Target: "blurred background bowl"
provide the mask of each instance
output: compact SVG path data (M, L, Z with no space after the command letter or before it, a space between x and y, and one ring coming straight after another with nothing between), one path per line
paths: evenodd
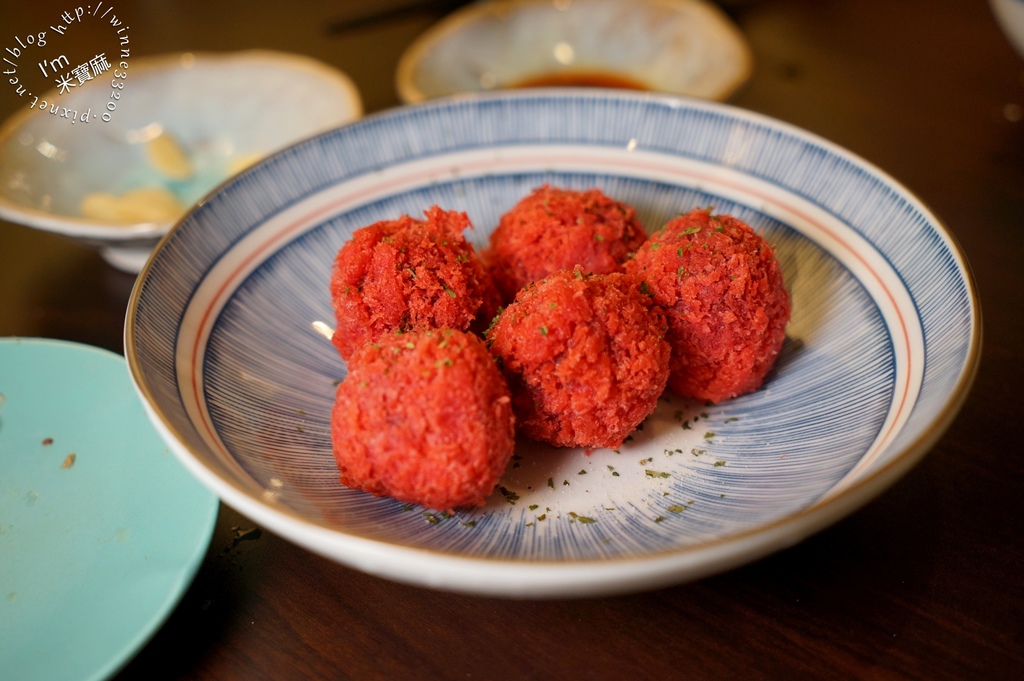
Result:
M990 0L991 7L999 25L1019 54L1024 58L1024 0Z
M450 15L419 37L404 53L397 68L396 87L401 101L412 103L461 92L542 85L588 85L650 90L720 100L725 99L749 78L752 62L751 51L740 31L716 5L700 0L490 0L466 6Z
M125 71L116 63L97 81L59 95L55 91L40 97L34 106L11 116L0 129L0 218L67 236L98 248L109 263L127 272L139 271L154 246L186 209L228 177L255 160L303 138L362 116L361 96L347 75L314 59L266 50L231 53L182 53L149 58L133 58ZM111 91L106 79L124 84L109 121L102 120ZM128 75L115 81L115 71Z

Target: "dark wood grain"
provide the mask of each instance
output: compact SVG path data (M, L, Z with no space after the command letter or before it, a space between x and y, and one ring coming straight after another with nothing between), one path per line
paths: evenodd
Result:
M518 601L447 594L391 582L347 569L293 546L223 505L208 555L178 608L117 679L672 679L1024 679L1024 559L1020 519L1024 485L1022 397L1024 340L1024 60L1013 51L982 0L748 0L724 3L754 46L757 70L732 103L799 125L859 154L905 184L942 218L970 261L984 312L984 356L972 391L956 421L917 468L873 503L790 550L703 581L631 596L569 601ZM141 54L183 49L236 49L259 46L303 52L344 69L356 80L370 112L396 105L392 76L400 52L432 19L422 12L388 14L387 20L332 33L351 18L409 3L357 1L298 7L281 2L185 2L132 4L133 43ZM111 270L93 252L56 237L0 222L0 334L68 338L120 351L122 318L133 278ZM19 6L5 16L4 31L22 32L39 17L39 7ZM18 103L4 91L0 101L6 114Z

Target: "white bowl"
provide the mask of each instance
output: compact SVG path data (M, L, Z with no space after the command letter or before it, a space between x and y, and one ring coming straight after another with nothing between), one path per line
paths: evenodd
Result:
M739 29L713 4L699 0L493 0L471 4L451 14L417 39L401 57L396 74L396 90L406 104L462 92L540 84L631 86L642 89L721 100L726 98L749 77L752 61L751 52Z
M624 91L529 90L453 98L381 113L299 144L242 173L184 218L160 245L136 282L126 318L126 354L133 378L157 428L188 469L238 511L280 536L343 563L386 577L438 588L519 597L596 595L644 589L701 577L792 544L864 505L907 471L950 425L971 384L980 356L980 315L975 289L963 257L935 216L895 180L850 153L787 124L712 102ZM774 243L794 304L783 352L762 390L712 406L667 397L621 451L548 448L522 442L498 489L481 508L443 515L343 487L331 452L330 413L337 382L347 371L329 337L333 318L328 284L335 254L356 228L403 214L417 215L433 204L467 213L475 227L466 237L480 247L503 214L533 188L546 183L576 188L595 187L633 206L650 232L681 211L709 205L747 221Z
M1024 0L990 0L990 5L997 21L1003 31L1020 56L1024 57Z
M298 140L361 116L361 99L350 79L340 71L303 56L265 51L218 54L188 53L130 60L120 97L108 123L100 118L111 93L106 79L58 95L52 92L39 98L35 108L27 108L10 117L0 129L0 218L65 235L97 247L111 264L128 271L137 271L159 240L188 207L246 163ZM132 218L119 209L89 210L83 203L88 197L121 201L125 194L141 188L158 190L164 198L174 197L166 210L155 210L153 201L143 201L144 216ZM188 177L167 174L167 146L173 154L182 152L190 164ZM73 123L48 109L56 105L90 119Z

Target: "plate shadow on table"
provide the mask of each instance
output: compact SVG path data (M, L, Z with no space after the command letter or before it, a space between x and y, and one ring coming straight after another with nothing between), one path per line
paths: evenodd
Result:
M226 637L233 620L249 609L247 601L262 587L261 563L250 559L250 554L264 532L222 503L210 544L194 580L168 619L136 657L125 666L116 678L120 681L138 678L153 678L151 670L160 669L162 678L183 678L193 671L202 668L201 660Z

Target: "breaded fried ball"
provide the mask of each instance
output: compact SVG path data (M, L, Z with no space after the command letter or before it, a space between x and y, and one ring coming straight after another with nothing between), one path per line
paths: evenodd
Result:
M664 337L666 320L635 280L625 274L587 275L579 267L573 271L561 270L523 289L497 319L487 334L492 354L499 358L510 387L519 430L530 438L557 446L605 447L615 449L654 410L667 382L670 348Z
M672 355L669 389L682 396L716 403L759 388L782 347L792 307L773 248L744 221L725 215L712 215L708 210L698 209L669 221L664 228L653 234L626 266L627 271L649 286L655 301L667 314Z
M560 269L573 269L577 264L587 273L608 273L621 271L621 265L647 237L632 207L613 200L596 188L583 191L556 188L546 185L537 189L504 214L490 238L490 243L483 256L505 301L511 301L522 287Z
M470 243L463 236L463 231L471 225L466 213L444 210L436 206L425 211L425 219L417 220L405 215L394 221L382 221L356 230L338 252L329 286L337 323L333 342L346 361L357 348L388 333L432 328L485 329L499 306L500 300L490 275Z
M338 388L332 414L333 451L343 485L437 510L480 505L495 488L514 450L514 421L507 384L480 337L458 330L440 329L399 334L391 333L355 351L349 363L349 373Z

